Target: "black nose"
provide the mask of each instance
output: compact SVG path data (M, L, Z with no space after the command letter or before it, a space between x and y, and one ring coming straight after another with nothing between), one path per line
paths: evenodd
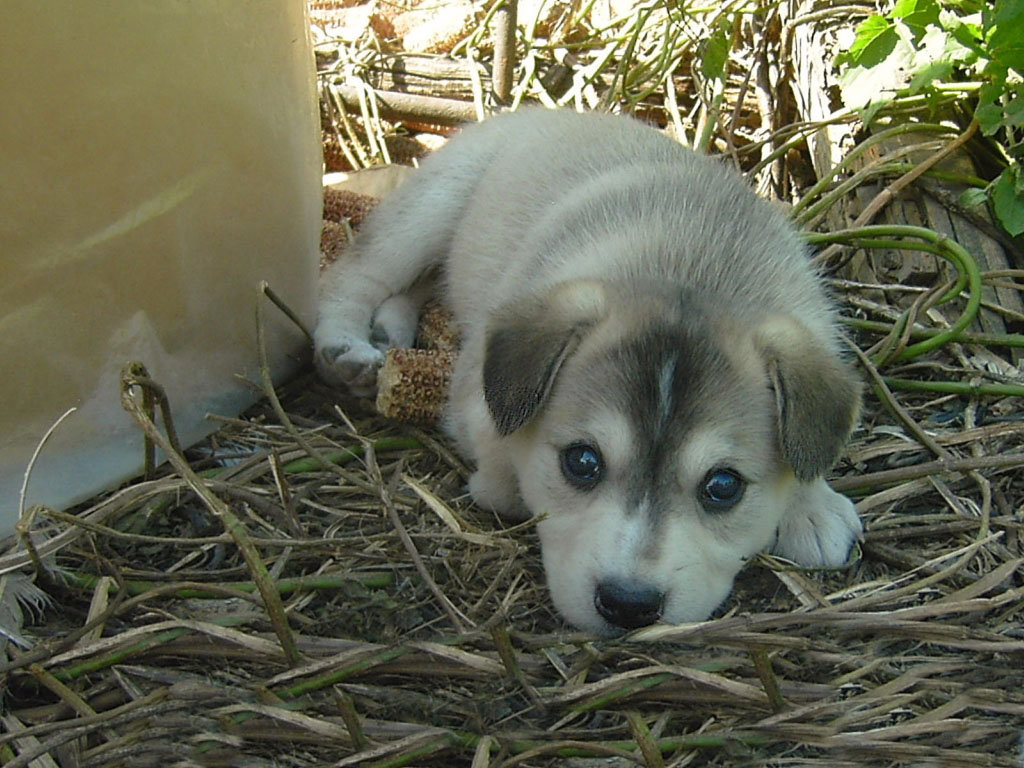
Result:
M632 581L609 580L599 583L595 592L594 603L597 610L611 625L626 629L633 629L653 624L660 618L663 609L664 593L649 585Z

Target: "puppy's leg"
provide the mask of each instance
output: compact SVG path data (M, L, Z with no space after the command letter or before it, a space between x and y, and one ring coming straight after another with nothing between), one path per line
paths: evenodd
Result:
M851 501L831 488L822 477L810 482L798 484L789 511L779 524L774 553L807 567L838 566L845 563L853 543L861 537L862 525Z
M498 434L482 393L478 371L483 335L479 334L469 340L460 352L452 377L448 402L443 423L444 430L455 442L460 452L477 465L469 479L467 488L476 504L514 522L526 520L530 515L520 497L518 481L509 446Z
M509 522L520 522L529 518L530 514L520 498L517 478L509 462L508 456L502 451L495 438L493 442L478 445L478 455L477 468L471 475L468 482L468 489L475 503L481 507L493 511Z
M411 344L422 295L414 285L427 272L442 262L474 191L474 187L489 157L489 145L477 146L470 142L467 150L450 152L441 151L428 168L417 173L371 213L346 255L327 268L321 278L318 320L314 334L315 362L322 377L330 383L347 385L355 394L368 395L375 390L377 370L383 361L383 349Z
M371 326L370 341L378 350L385 351L390 348L404 348L413 346L416 337L420 315L423 305L433 296L436 285L434 280L424 277L417 281L408 291L390 297L379 306L374 314Z
M439 259L444 250L445 232L437 232L420 242L414 242L408 231L423 219L415 210L403 210L396 205L384 205L376 211L352 246L352 252L330 266L321 277L317 327L314 334L315 360L320 375L329 383L348 386L355 394L368 395L375 390L377 370L383 361L383 350L393 346L411 346L423 295L413 287L414 282Z

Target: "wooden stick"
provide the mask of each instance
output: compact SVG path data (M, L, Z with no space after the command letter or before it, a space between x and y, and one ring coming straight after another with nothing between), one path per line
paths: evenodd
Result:
M379 114L382 118L390 120L414 120L447 125L476 121L476 111L473 103L461 101L387 91L374 90L375 97L378 101ZM347 108L359 109L359 87L340 84L333 87Z

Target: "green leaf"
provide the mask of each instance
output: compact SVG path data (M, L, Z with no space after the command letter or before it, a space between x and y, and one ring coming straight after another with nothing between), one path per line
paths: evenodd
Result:
M914 31L916 37L924 32L925 28L931 25L938 25L939 21L940 7L936 0L899 0L890 15L895 19L899 19Z
M856 32L856 36L848 52L837 57L837 63L848 63L869 68L878 64L886 58L894 49L899 38L891 21L879 16L871 16L859 25Z
M979 122L983 135L989 136L994 134L1002 125L1002 120L1003 116L1001 108L994 104L984 104L979 106L976 110L975 115Z
M940 24L946 33L944 56L950 60L963 64L973 64L979 57L987 58L987 52L980 46L981 30L977 25L962 23L960 19L949 14L940 19Z
M991 187L991 197L995 214L1003 228L1012 236L1016 236L1024 232L1024 195L1017 191L1017 178L1019 174L1019 166L1012 166L1005 169Z
M987 202L988 196L987 191L980 188L972 187L967 189L959 196L959 204L965 208L973 208L983 205Z
M916 94L925 87L936 81L947 80L953 69L953 63L950 61L933 61L920 69L915 75L908 88L908 91L911 95Z
M730 49L729 30L725 24L719 24L711 36L705 43L701 60L701 67L705 76L710 79L720 79L724 72Z
M954 59L947 54L949 38L946 32L936 27L932 27L920 37L917 49L911 48L906 70L914 76L908 88L910 94L916 94L936 80L948 80L954 68Z
M1018 83L1012 90L1008 91L1010 98L1004 109L1007 116L1013 118L1019 118L1024 112L1024 85Z
M981 12L986 7L985 0L946 0L945 5L950 8L954 8L962 15L967 15Z
M996 0L994 12L985 14L985 28L988 46L992 58L1007 67L1014 69L1024 75L1024 3L1019 0Z
M988 50L981 44L982 38L980 27L970 24L963 24L950 25L950 46L954 42L960 46L971 51L975 57L985 60L989 58Z
M987 83L979 89L978 98L978 105L975 111L975 116L978 120L983 135L992 135L1002 127L1003 119L1003 111L997 100L1001 97L1002 81Z
M880 110L892 103L892 98L871 101L858 111L861 119L865 125L870 126L873 122L876 115Z
M1016 88L1009 92L1009 100L1003 105L1004 123L1009 126L1020 126L1024 125L1024 86L1017 84Z

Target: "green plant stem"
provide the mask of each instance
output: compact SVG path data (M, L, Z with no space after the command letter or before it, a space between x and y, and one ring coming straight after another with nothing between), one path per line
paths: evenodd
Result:
M810 134L827 125L851 122L859 118L858 110L843 108L833 113L828 118L812 123L803 123L787 126L783 131L795 131L795 134L767 156L763 157L746 175L753 178L770 164L793 148L802 145ZM954 94L940 96L939 101L928 101L934 97L919 96L907 97L901 100L899 109L884 112L888 115L917 111L923 109L931 110L946 102L955 102L958 97ZM780 133L775 131L771 136L761 142L746 147L744 151L754 151L766 141L774 140Z
M933 134L955 134L955 130L949 127L934 123L906 123L883 130L857 144L833 169L814 185L793 205L793 212L794 218L810 205L811 201L826 190L837 175L848 168L851 163L876 144L889 140L893 137L922 132ZM813 209L807 211L801 219L805 220L813 217L813 213L818 209L817 203Z
M283 699L293 699L306 693L326 688L342 681L354 675L398 658L409 652L410 648L400 646L383 650L368 656L360 658L339 669L332 670L326 674L304 681L278 692Z
M53 676L64 683L91 673L123 662L131 657L156 647L170 642L194 630L189 627L170 629L142 639L130 645L62 670L55 671ZM206 619L207 623L225 627L240 625L250 621L252 617L242 616L228 616Z
M958 338L959 342L989 346L1024 347L1024 334L997 334L964 332ZM888 334L892 332L894 326L890 323L843 316L838 319L845 325L861 330L883 334ZM944 332L944 329L915 327L910 331L911 338L921 339L934 337Z
M955 381L939 381L917 380L889 377L882 378L890 388L905 391L935 392L968 396L1024 397L1024 385L1019 385L1004 383L978 383Z
M902 176L918 168L915 164L892 160L872 164L862 169L843 181L833 188L819 200L794 219L798 227L804 229L813 229L827 210L840 199L849 195L852 190L867 182L878 178L892 176ZM961 176L927 169L920 175L944 177L948 180L964 183L969 180L974 181L975 177ZM903 149L903 154L915 150L914 146Z
M413 748L396 756L383 760L365 764L365 768L400 768L430 755L458 744L458 739L452 734L443 734L438 738L427 743Z
M491 750L503 749L514 756L529 752L550 757L561 758L607 756L617 753L632 753L639 747L633 740L622 740L590 742L565 740L557 741L547 741L530 739L503 739L500 734L491 734L492 738L489 744ZM767 744L771 740L753 731L723 731L676 737L651 738L651 746L665 756L682 750L717 749L739 744L755 747ZM442 749L474 749L486 736L468 732L449 731L429 741L412 747L407 751L376 762L366 764L367 768L399 768Z
M667 673L660 673L632 681L608 693L577 704L571 710L576 713L580 713L602 708L615 701L654 687L672 679L674 675Z
M872 238L858 239L858 246L866 248L900 250L913 250L930 253L944 259L942 248L930 243L923 243L909 242L905 240L895 240ZM946 303L958 297L964 289L969 286L969 273L962 269L958 269L958 276L955 284L935 302L935 306Z
M905 361L929 352L949 342L957 340L959 336L974 319L980 309L982 296L982 281L980 271L975 261L965 249L953 240L923 227L896 225L873 225L847 230L842 230L830 233L812 233L805 236L810 244L845 242L859 245L866 241L886 247L914 248L922 244L877 239L889 237L913 237L935 246L935 250L930 251L952 263L959 273L958 286L965 276L969 293L966 308L952 326L936 335L910 345L894 356L894 361ZM954 288L940 301L947 301L959 292ZM886 362L875 360L876 365Z
M730 744L744 744L748 746L760 746L770 742L769 738L753 732L724 730L724 731L655 739L654 743L663 755L682 750L722 748ZM518 753L550 746L554 748L549 754L562 758L592 756L614 750L631 752L637 749L637 744L631 740L616 740L595 742L592 748L589 744L576 742L565 746L558 746L559 742L547 742L536 740L522 739L504 740L497 734L495 748L502 746L511 753ZM465 733L455 733L456 740L463 746L473 748L482 737L475 734Z
M923 175L931 178L981 189L986 188L990 182L978 176L939 170L934 168L926 171ZM897 173L905 173L914 169L915 165L911 163L901 162L896 162L886 165L886 170Z
M404 437L385 437L372 442L373 451L377 454L382 454L395 451L422 449L424 444L414 438ZM365 449L361 444L350 448L343 448L321 454L334 466L342 466L365 455ZM316 458L308 456L290 461L281 468L286 474L297 474L317 471L324 469L324 465ZM231 467L215 467L197 472L200 477L207 479L216 478Z
M405 437L386 437L372 442L373 451L377 454L393 451L421 449L423 445L417 439ZM366 449L361 445L345 448L334 451L324 452L323 456L334 465L343 465L364 455ZM283 468L286 473L300 473L318 471L325 467L317 458L305 457L285 464Z

